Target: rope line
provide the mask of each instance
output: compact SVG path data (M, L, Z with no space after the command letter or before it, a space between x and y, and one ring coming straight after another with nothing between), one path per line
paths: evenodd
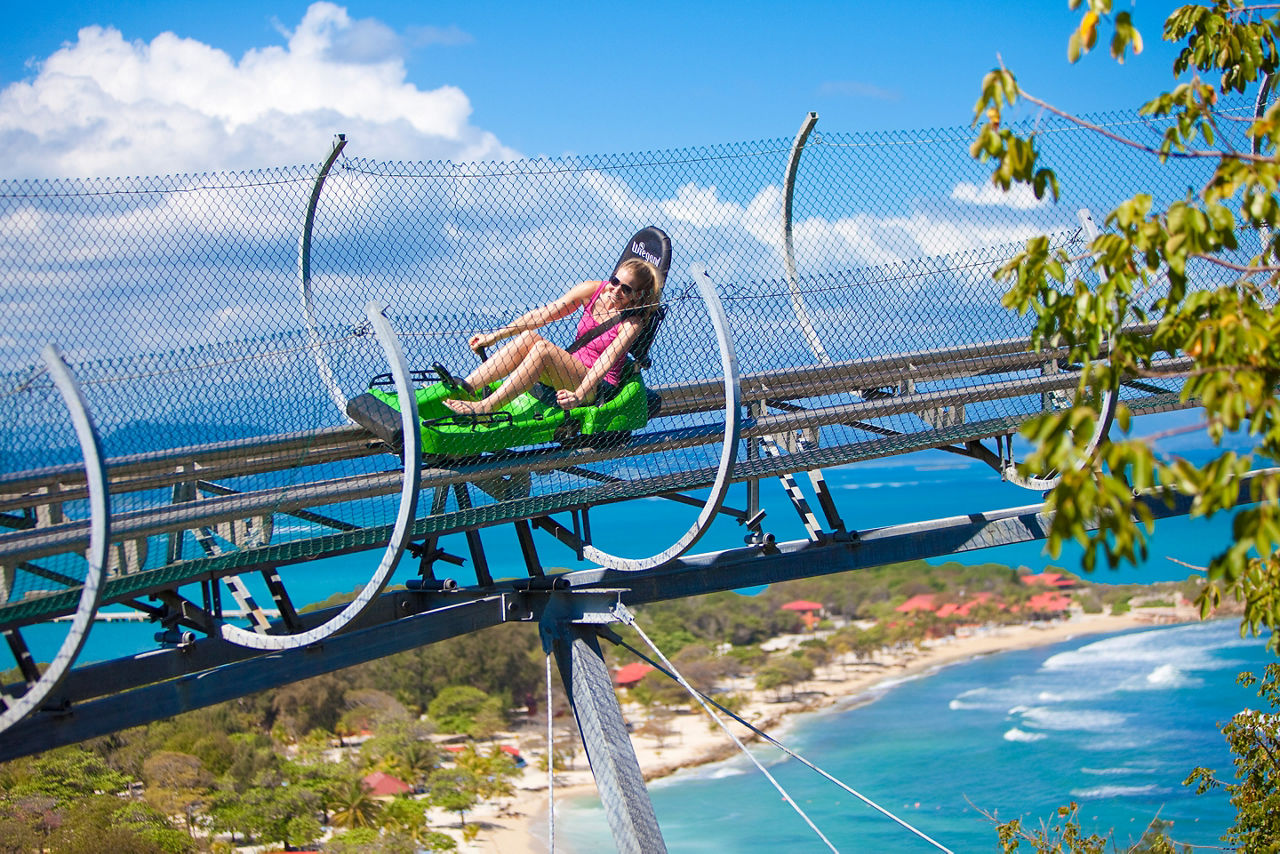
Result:
M951 850L922 832L904 820L792 750L768 734L707 695L689 688L701 702L705 700L730 717L785 753L904 828L947 854L955 854ZM614 642L664 674L688 687L686 683L676 674L670 672L642 652L618 637ZM653 645L634 622L631 624L651 646Z
M667 675L673 678L686 689L702 707L777 790L783 798L828 847L832 851L838 854L838 850L816 825L776 779L746 747L711 708L701 694L689 684L638 625L632 615L620 604L614 611L622 621L633 628L668 668Z
M547 751L546 749L548 781L548 840L549 854L555 854L555 811L554 788L554 749L552 695L552 676L551 653L546 653L546 678Z

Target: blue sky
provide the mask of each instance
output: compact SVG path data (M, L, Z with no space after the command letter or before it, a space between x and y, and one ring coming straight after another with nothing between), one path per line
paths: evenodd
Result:
M1001 55L1029 90L1075 111L1133 108L1168 83L1173 51L1159 39L1160 24L1175 2L1116 2L1116 9L1130 8L1146 38L1147 50L1120 69L1101 50L1072 67L1065 60L1067 38L1078 17L1063 0L990 0L986 3L748 2L613 4L595 2L430 4L369 0L333 4L300 2L138 3L55 2L16 6L0 36L0 139L10 153L0 175L91 175L275 165L318 160L332 132L348 132L354 153L398 159L466 159L621 152L793 136L807 110L820 112L820 130L843 131L948 127L967 123L981 77Z

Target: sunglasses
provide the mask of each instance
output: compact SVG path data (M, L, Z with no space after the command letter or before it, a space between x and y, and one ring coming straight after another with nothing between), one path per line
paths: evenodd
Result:
M609 283L616 287L620 288L625 295L630 296L634 293L634 288L630 285L619 280L616 275L612 275L609 279Z

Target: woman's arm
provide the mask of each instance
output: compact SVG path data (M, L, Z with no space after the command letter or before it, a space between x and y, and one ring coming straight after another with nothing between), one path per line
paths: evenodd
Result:
M563 296L544 306L527 312L499 329L486 333L478 333L470 338L468 343L471 349L478 352L481 348L488 347L504 339L525 331L532 331L568 315L586 303L601 284L597 281L584 281L569 289Z
M629 349L642 329L643 323L642 318L632 317L619 323L619 333L589 369L574 391L560 390L557 394L557 403L566 410L582 405L591 391L596 387L609 371L624 355Z

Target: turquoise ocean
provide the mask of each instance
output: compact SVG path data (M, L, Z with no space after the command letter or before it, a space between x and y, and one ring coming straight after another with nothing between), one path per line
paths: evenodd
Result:
M1242 669L1258 671L1272 659L1258 638L1241 639L1234 620L1079 638L1059 645L989 656L881 687L831 710L800 717L776 736L832 774L957 852L997 850L995 832L980 811L1037 824L1059 806L1077 800L1086 828L1136 837L1153 815L1173 820L1176 840L1214 846L1232 814L1221 794L1197 796L1180 783L1197 764L1230 774L1230 759L1216 726L1257 699L1234 681ZM822 851L827 849L744 758L679 773L652 786L654 802L670 851ZM1037 503L1041 496L1001 482L989 468L960 457L933 451L827 471L827 479L848 528L867 528ZM915 851L936 850L798 764L763 752L779 779L841 851ZM1140 566L1096 571L1089 579L1106 584L1182 580L1193 571L1171 559L1202 566L1230 536L1230 519L1159 521L1148 558ZM596 544L619 553L653 553L680 534L697 514L694 508L654 499L600 508L591 515ZM365 552L282 570L298 605L362 587L380 556ZM557 815L557 849L575 854L613 849L598 801L563 804ZM79 663L155 650L155 626L135 623L96 623ZM1079 549L1069 548L1053 559L1038 542L931 559L1079 570ZM776 481L764 486L765 528L782 540L805 536L799 520ZM498 531L485 536L494 577L524 575L514 535ZM38 660L49 660L65 634L64 624L23 630ZM693 549L699 552L741 546L743 529L724 519ZM577 568L574 557L548 545L541 554L546 567ZM441 543L448 551L467 555L461 536ZM448 569L463 585L475 578L468 567ZM394 585L415 575L407 560L392 579ZM636 530L648 532L645 545L635 545ZM741 504L741 493L731 493L729 504Z
M1253 692L1234 684L1239 670L1260 670L1270 658L1258 641L1241 639L1235 621L1221 620L1078 639L1056 645L989 656L881 687L841 707L799 717L775 738L954 852L999 851L993 824L983 813L1037 827L1060 806L1076 801L1083 826L1094 832L1114 831L1118 843L1136 840L1153 816L1175 822L1168 832L1179 842L1216 847L1233 814L1222 793L1199 795L1181 783L1197 764L1216 769L1230 780L1232 763L1216 725L1257 701ZM688 770L651 785L653 804L671 852L829 851L748 759L740 757ZM752 749L838 850L846 852L922 852L938 850L774 748ZM556 816L557 850L578 853L614 850L600 803L592 798L563 803Z

